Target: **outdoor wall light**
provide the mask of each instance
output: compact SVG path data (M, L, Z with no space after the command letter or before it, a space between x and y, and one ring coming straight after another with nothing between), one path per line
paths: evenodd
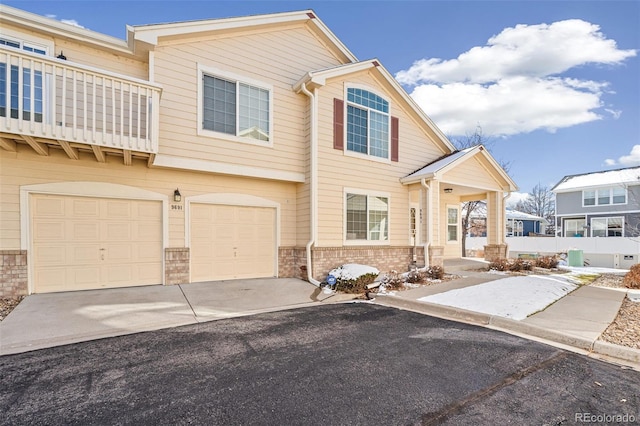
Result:
M179 189L176 188L175 192L174 190L173 198L174 202L180 202L181 200L181 192L180 194Z
M453 192L453 189L451 188L444 188L444 192L448 194Z

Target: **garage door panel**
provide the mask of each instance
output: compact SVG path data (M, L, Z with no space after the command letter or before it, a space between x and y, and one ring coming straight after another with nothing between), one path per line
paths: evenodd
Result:
M64 221L41 221L35 225L32 229L33 236L38 239L42 241L47 240L58 241L66 239L66 225Z
M157 201L94 198L35 194L32 197L32 242L34 282L34 292L47 292L157 284L162 283L162 203ZM64 218L52 220L50 216L62 214ZM138 212L144 212L144 217L138 217Z
M67 228L71 230L71 234L66 236L67 241L95 241L100 239L100 224L95 222L92 223L88 222L74 222L73 219L70 219L66 222L70 225Z
M208 281L247 278L270 277L275 276L275 208L268 208L222 205L195 204L191 204L191 281Z
M67 198L66 203L70 208L70 213L67 215L80 218L83 217L87 219L95 219L99 217L100 213L100 205L98 200L92 199L71 198Z

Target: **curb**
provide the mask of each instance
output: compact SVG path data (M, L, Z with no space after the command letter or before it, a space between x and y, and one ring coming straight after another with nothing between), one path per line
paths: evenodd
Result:
M516 333L526 338L535 337L550 342L562 345L583 352L589 356L598 355L610 358L615 362L616 360L634 364L637 369L640 365L640 350L626 347L599 340L594 340L562 333L508 318L455 308L448 306L399 298L394 296L377 295L375 300L369 301L375 304L407 310L436 317L485 327L512 334Z

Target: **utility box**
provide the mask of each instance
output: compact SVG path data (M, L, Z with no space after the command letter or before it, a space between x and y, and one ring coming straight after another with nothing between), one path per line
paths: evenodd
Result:
M568 266L573 267L580 267L584 266L584 259L583 250L569 250L568 253Z

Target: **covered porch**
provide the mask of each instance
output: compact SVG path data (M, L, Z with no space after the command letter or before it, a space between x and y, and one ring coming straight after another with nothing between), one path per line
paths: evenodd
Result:
M431 163L401 179L402 183L409 186L412 214L415 210L415 220L411 219L415 245L424 247L424 266L443 265L444 259L452 259L462 257L465 234L462 218L463 203L482 201L486 203L487 215L487 243L484 248L484 258L490 261L507 257L505 201L511 192L517 190L517 186L483 146L479 145L449 154Z

